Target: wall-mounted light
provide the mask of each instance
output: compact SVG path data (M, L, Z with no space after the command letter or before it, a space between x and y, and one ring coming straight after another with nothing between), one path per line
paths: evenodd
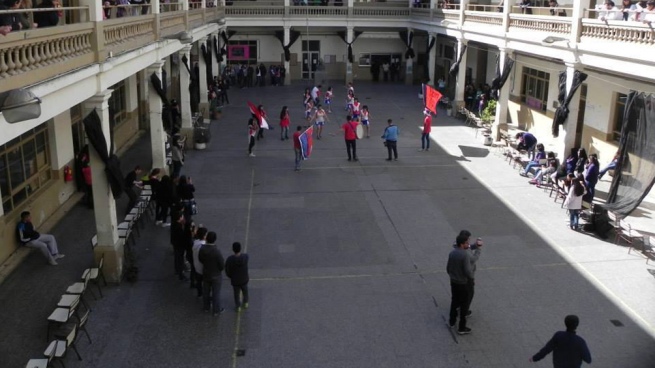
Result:
M1 93L0 94L0 112L8 123L16 123L37 118L41 115L41 107L40 109L41 100L30 91L22 89L16 89Z

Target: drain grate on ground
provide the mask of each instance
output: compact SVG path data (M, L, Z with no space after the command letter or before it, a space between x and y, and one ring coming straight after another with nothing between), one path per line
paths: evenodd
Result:
M615 326L618 327L622 327L624 326L622 322L618 320L613 320L615 319L609 321Z

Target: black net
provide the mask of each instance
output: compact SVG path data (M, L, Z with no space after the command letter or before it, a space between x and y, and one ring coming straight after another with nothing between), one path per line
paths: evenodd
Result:
M604 207L608 210L615 212L624 217L629 215L641 202L649 192L655 181L655 127L655 95L631 91L626 100L623 122L619 147L620 154L606 205Z

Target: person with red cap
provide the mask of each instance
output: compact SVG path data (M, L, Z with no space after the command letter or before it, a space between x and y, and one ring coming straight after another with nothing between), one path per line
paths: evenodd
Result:
M430 145L430 136L432 120L432 116L430 111L426 108L424 111L424 115L423 130L421 138L421 149L418 151L429 151Z

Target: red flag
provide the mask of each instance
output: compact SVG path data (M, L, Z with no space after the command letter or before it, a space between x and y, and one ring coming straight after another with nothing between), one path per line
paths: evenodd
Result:
M423 84L423 88L424 104L426 108L434 114L437 114L436 107L439 101L442 97L442 94L434 88L428 85Z
M269 129L269 126L265 118L261 113L256 105L249 101L247 101L247 103L249 107L252 114L255 115L258 121L260 128L267 129Z

